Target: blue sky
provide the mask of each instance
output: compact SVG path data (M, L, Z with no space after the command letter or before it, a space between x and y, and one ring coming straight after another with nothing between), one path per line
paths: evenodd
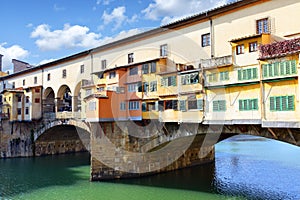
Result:
M3 60L3 71L9 70L12 66L11 59L16 59L24 61L34 65L38 65L61 58L125 37L169 23L172 21L216 7L234 1L232 0L126 0L25 0L1 0L0 13L1 20L0 23L1 30L0 35L0 54L4 55Z

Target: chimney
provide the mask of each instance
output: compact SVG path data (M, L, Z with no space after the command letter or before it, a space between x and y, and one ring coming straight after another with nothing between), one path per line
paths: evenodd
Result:
M12 59L13 67L13 73L15 73L25 70L29 68L32 68L30 67L32 66L27 63L16 59Z
M0 71L2 71L2 59L3 55L1 53L0 55Z

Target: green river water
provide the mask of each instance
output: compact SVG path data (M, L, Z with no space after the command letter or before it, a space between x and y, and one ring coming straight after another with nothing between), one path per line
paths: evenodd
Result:
M136 179L120 180L109 182L89 182L89 176L90 170L88 153L31 158L0 159L0 200L13 199L44 200L59 199L68 199L73 200L77 199L130 200L153 200L202 199L208 200L223 199L300 199L300 148L272 140L249 136L238 136L222 142L216 145L216 161L213 163L177 171Z

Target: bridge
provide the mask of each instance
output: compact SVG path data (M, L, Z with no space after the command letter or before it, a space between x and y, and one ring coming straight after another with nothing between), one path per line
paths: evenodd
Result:
M214 157L214 144L223 139L236 134L246 134L267 137L300 146L299 60L300 46L300 28L297 20L291 20L290 24L284 23L286 17L298 12L300 4L297 0L275 2L271 1L243 0L133 36L126 38L41 65L33 66L22 61L13 60L13 74L0 73L1 109L0 122L0 157L35 156L83 151L91 151L91 179L96 180L162 172L213 161ZM260 18L262 13L266 17Z

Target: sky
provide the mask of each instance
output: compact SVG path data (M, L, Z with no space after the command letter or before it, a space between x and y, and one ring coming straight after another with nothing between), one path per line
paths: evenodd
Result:
M6 71L11 70L12 66L11 60L15 59L23 61L33 65L38 65L43 64L111 42L126 37L159 27L182 18L224 5L235 0L25 0L1 0L0 9L0 54L4 55L2 65L2 71Z

